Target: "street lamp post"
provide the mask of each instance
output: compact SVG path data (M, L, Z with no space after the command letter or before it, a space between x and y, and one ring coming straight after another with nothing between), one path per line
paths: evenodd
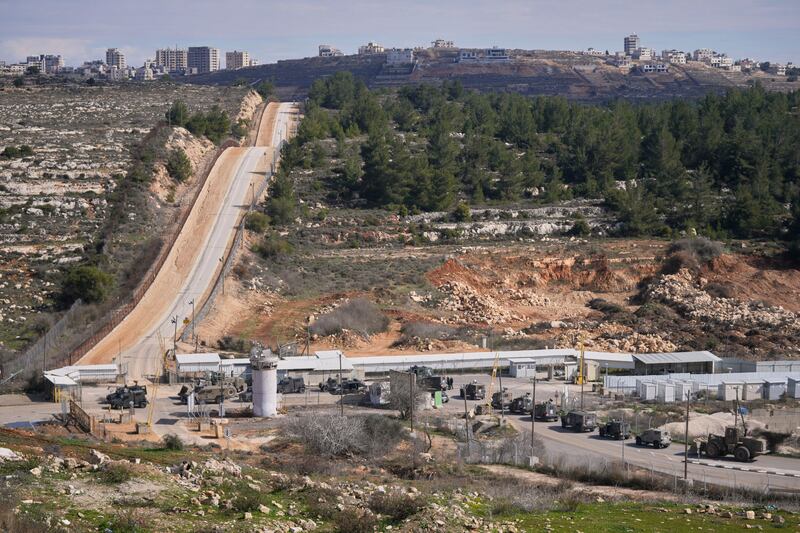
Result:
M535 394L536 390L536 375L532 379L532 393L531 416L531 447L533 450L534 443L535 421L535 412L536 398Z
M178 316L176 315L172 317L171 322L172 322L174 326L173 345L173 355L177 354L176 342L177 344L177 332Z

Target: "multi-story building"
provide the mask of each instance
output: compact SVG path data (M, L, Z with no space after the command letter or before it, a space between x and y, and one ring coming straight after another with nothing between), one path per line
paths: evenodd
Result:
M40 73L52 74L56 74L64 69L64 61L61 55L42 54L37 56L27 56L25 64L25 68L34 67L38 69Z
M639 67L640 70L645 73L665 73L669 71L669 65L664 63L648 63L646 64L641 64Z
M233 52L226 52L226 63L225 68L228 70L235 70L251 66L251 62L249 54L247 51L238 51L234 50Z
M734 65L733 59L723 54L719 54L721 55L716 55L710 58L709 63L712 67L721 69L726 70L731 70Z
M611 64L618 67L622 70L628 71L632 68L633 64L628 56L626 56L624 55L618 56L611 60Z
M458 62L500 62L509 61L510 57L507 50L505 48L493 47L494 48L474 50L476 49L461 49L459 53Z
M635 51L640 48L640 39L637 34L632 34L625 37L624 40L624 50L625 54L632 57Z
M450 49L455 48L454 42L450 40L437 39L431 42L431 48L443 48Z
M118 69L123 70L127 68L126 59L124 54L117 48L108 48L106 51L106 64L112 68L116 67Z
M409 48L403 49L393 48L386 51L387 56L386 63L388 65L413 65L415 57L413 50Z
M786 74L787 66L783 64L776 63L771 65L770 63L769 72L778 76L785 76Z
M219 70L219 49L212 47L202 46L200 47L189 47L187 54L187 64L188 72L192 74L200 74L207 73Z
M319 57L338 57L344 55L341 50L330 45L325 44L321 44L318 48L318 53Z
M363 55L380 54L385 52L385 48L381 45L375 42L370 42L366 45L359 46L358 53L359 55Z
M641 47L636 49L633 53L632 58L642 61L652 61L655 55L653 49L645 47Z
M595 56L604 56L605 54L603 51L594 49L595 48L590 47L585 53L586 55Z
M672 64L686 64L686 55L684 52L672 49L673 50L663 50L661 56L662 60L668 62Z
M158 49L155 53L155 65L162 67L168 72L185 72L188 68L188 50L175 48L176 49L165 48L167 49Z
M698 49L694 51L693 56L694 61L706 62L710 62L712 58L716 56L716 52L708 48L701 48L703 49Z

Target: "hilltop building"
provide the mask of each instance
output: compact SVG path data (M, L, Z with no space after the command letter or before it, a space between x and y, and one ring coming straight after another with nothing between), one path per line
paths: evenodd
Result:
M457 61L460 62L484 62L488 63L503 62L511 60L507 50L508 49L496 47L485 49L460 49Z
M624 37L624 49L625 55L632 56L636 50L640 48L640 38L635 34L631 34L631 35Z
M363 45L359 47L358 52L359 55L367 55L380 54L385 52L385 48L381 45L375 42L370 41L367 45Z
M717 56L716 52L708 48L704 48L700 49L696 49L693 54L693 60L700 62L710 62L711 58Z
M186 49L173 49L167 48L156 50L154 60L156 66L163 67L168 73L181 72L185 72L188 68L188 53Z
M220 53L218 48L206 46L189 47L187 53L187 62L188 72L192 74L202 74L220 70L220 66L219 59Z
M248 52L246 51L238 51L234 50L233 52L226 52L226 64L225 66L226 70L234 70L252 66L252 62Z
M431 42L431 48L438 49L452 49L456 48L453 41L449 40L437 39Z
M686 55L684 52L673 49L671 50L663 50L662 52L661 59L672 64L686 64Z
M30 67L36 67L41 73L50 74L56 74L64 69L64 61L61 55L44 54L36 56L27 56L23 71Z
M386 64L391 66L402 65L409 65L414 63L415 59L415 55L413 50L409 48L403 49L393 48L386 51L387 55Z
M114 68L121 70L127 69L126 59L124 54L117 48L108 48L106 51L106 64L113 69Z
M318 57L339 57L344 55L342 51L339 49L330 45L325 44L321 44L318 48Z

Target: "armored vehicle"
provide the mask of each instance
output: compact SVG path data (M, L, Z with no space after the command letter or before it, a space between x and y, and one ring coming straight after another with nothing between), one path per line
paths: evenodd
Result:
M147 392L146 387L136 385L129 387L120 387L113 393L107 395L106 399L113 409L120 409L130 407L132 402L134 408L139 408L147 406L148 402L146 396Z
M599 427L599 436L606 438L610 438L618 440L625 440L630 438L630 424L626 422L617 420L611 420L600 426Z
M732 454L737 461L746 462L753 460L756 456L767 452L767 443L765 439L755 437L747 436L745 431L736 426L727 427L724 435L720 435L710 434L705 440L701 440L699 444L699 453L704 453L710 458L716 458Z
M295 393L305 393L305 385L303 377L294 378L290 377L286 377L277 382L277 392L282 394Z
M224 380L222 384L216 383L200 382L191 387L183 386L179 393L179 397L182 403L187 403L189 394L195 394L195 402L207 404L218 403L225 399L238 397L249 389L245 380L239 376L237 378Z
M366 392L367 388L366 384L362 381L358 379L344 379L341 384L337 383L331 388L327 389L333 394L339 395L342 394L353 394Z
M591 432L595 430L597 426L596 414L583 411L572 411L561 415L561 422L562 428L566 428L578 432Z
M653 428L649 428L641 434L636 436L635 441L637 445L644 446L651 445L655 448L667 448L671 443L671 434L667 431Z
M494 409L507 409L510 405L512 401L512 395L507 388L502 389L504 390L493 393L492 398L491 404Z
M531 410L533 402L530 393L526 394L526 395L515 398L511 403L509 408L512 413L518 414L522 414L529 413Z
M549 421L554 421L558 420L558 414L556 410L555 405L550 401L546 402L535 404L534 411L534 417L536 420Z
M460 393L461 397L470 400L481 400L485 399L485 394L486 394L484 385L473 382L464 386L460 387Z

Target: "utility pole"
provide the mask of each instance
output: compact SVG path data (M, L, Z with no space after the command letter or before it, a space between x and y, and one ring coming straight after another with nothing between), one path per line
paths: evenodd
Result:
M177 331L178 317L176 314L171 320L174 326L173 345L173 354L177 356L176 342L177 344Z
M688 482L688 452L689 444L688 446L689 438L689 416L690 398L691 392L687 390L686 397L686 411L685 432L684 441L685 439L684 462L684 480Z
M47 368L47 333L49 332L45 332L43 340L44 344L43 351L43 372L45 372Z
M468 408L466 394L466 389L462 389L462 395L464 402L465 429L465 438L467 443L468 453L470 453L469 425L468 412Z
M534 443L535 421L535 411L536 399L535 395L536 387L536 375L532 379L532 393L531 416L531 447L533 450Z
M501 426L504 420L504 392L502 384L502 366L498 369L499 371L499 376L500 398L500 402L501 422Z
M340 416L344 416L344 407L343 400L344 392L342 376L342 353L339 349L339 377L340 399Z
M621 424L620 428L623 433L622 435L621 442L621 446L622 450L621 452L623 468L626 469L625 458L625 445L624 426L625 422L624 418L625 414L623 410L621 420Z
M581 387L580 405L582 411L584 407L584 385L585 381L584 368L584 346L582 340L580 344L579 378Z
M409 372L409 379L410 383L409 392L410 418L410 429L412 436L414 432L414 387L415 375L413 372Z
M193 298L190 302L190 303L192 307L192 337L194 341L195 347L195 352L197 352L197 340L195 332L195 301Z

